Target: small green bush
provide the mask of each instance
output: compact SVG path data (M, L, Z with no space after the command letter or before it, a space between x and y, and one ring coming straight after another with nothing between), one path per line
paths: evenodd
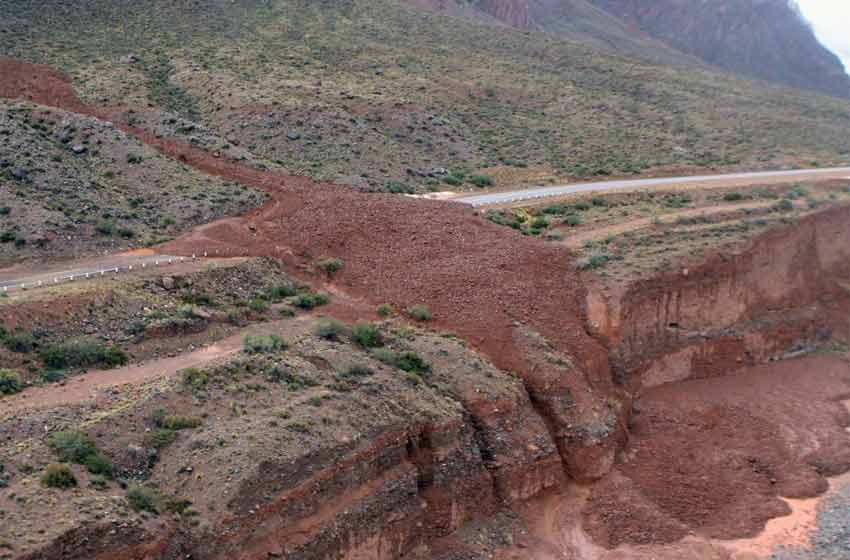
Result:
M398 354L396 360L396 366L401 369L407 372L426 373L430 371L430 365L422 359L419 355L412 351L405 351Z
M357 322L352 328L352 340L357 344L363 347L368 348L378 347L382 345L382 340L380 332L377 326L371 323L363 322Z
M374 354L377 359L382 362L407 372L412 372L420 374L431 372L431 365L424 361L419 355L412 351L406 351L396 352L392 350L384 348L380 348Z
M181 379L184 386L196 390L200 389L206 386L209 381L209 375L206 371L195 368L188 368L181 371Z
M379 305L377 309L377 314L381 317L389 317L393 313L393 309L391 305L387 303Z
M586 258L580 259L577 261L576 266L579 270L588 270L597 269L608 263L612 259L609 255L602 253L598 253Z
M89 457L98 453L96 442L89 436L83 432L76 430L66 430L55 433L48 438L48 445L62 462L84 464Z
M407 310L407 314L412 318L419 321L428 321L432 319L432 314L426 306L422 305L415 305Z
M84 465L90 473L106 477L111 477L113 473L113 466L110 460L106 456L99 452L93 454L88 456L84 462Z
M248 308L257 313L263 313L267 311L269 307L268 303L265 299L261 298L252 298L248 303Z
M197 417L190 417L175 415L168 415L161 419L158 424L159 427L171 430L176 430L193 429L201 426L203 422L201 418Z
M144 511L155 514L159 513L157 506L160 496L158 492L150 488L136 485L131 487L127 492L126 497L130 507L136 511Z
M105 235L112 235L115 231L115 226L113 222L109 220L99 220L95 226L95 231L100 234Z
M20 392L23 388L23 383L20 375L16 371L8 369L0 369L0 395L11 395Z
M78 485L77 479L70 466L63 463L52 463L47 466L41 478L41 482L43 486L50 488L69 489Z
M351 364L345 371L341 373L341 377L350 378L366 377L374 374L371 368L366 365L362 364Z
M415 188L405 183L392 180L390 180L385 183L385 187L388 192L398 194L415 194Z
M85 466L91 473L108 477L112 475L113 466L110 460L98 450L95 442L89 435L77 430L67 430L53 434L48 440L48 445L62 462L79 464Z
M268 299L273 302L279 302L286 298L295 296L297 292L294 286L286 284L279 284L269 288L266 293Z
M161 449L176 440L177 436L176 431L164 428L155 428L145 434L144 438L144 442L146 446L156 449Z
M469 177L469 182L475 186L481 188L493 186L494 182L489 176L483 175L473 175Z
M565 217L564 222L567 225L571 227L576 227L580 226L582 222L581 217L576 214L572 214Z
M325 272L328 276L332 276L344 267L344 263L341 259L335 258L326 258L319 260L316 264L317 267Z
M31 334L20 331L16 331L16 332L2 336L3 343L9 351L17 353L28 353L34 350L36 342L34 338Z
M784 199L773 205L774 210L781 212L789 212L794 210L794 204L788 199Z
M153 488L139 485L134 485L129 488L126 495L129 506L136 511L142 511L158 515L164 513L168 513L185 514L191 504L191 501L173 496L168 496Z
M97 366L108 369L126 364L128 360L127 355L119 348L102 344L90 338L83 338L49 346L41 352L41 358L45 366L51 369L61 370L71 368L85 368Z
M285 350L288 346L286 342L278 336L273 335L249 335L244 337L243 342L243 351L249 354L266 354Z
M740 201L744 199L744 197L741 193L737 192L726 193L723 197L723 201L732 202Z
M297 296L292 303L295 306L302 309L312 309L329 303L330 298L327 294L319 293L304 293Z
M319 321L315 330L316 335L327 340L337 340L340 336L344 334L347 329L343 323L333 319L324 319Z

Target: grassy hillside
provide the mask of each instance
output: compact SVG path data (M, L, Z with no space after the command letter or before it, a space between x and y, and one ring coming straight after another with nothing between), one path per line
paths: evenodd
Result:
M493 168L513 167L513 180L522 180L523 173L579 176L632 173L662 166L763 166L829 164L847 160L850 150L850 104L838 100L737 79L705 69L657 66L612 55L584 44L415 10L391 0L312 2L290 0L190 1L141 0L132 2L89 1L81 3L1 1L0 8L7 16L0 24L0 53L52 64L70 71L81 94L91 102L135 108L134 120L187 140L196 134L193 126L168 126L174 116L197 122L217 138L209 147L224 150L237 146L292 171L355 184L363 188L396 190L458 188L475 175L500 175ZM457 172L451 178L431 173L437 167ZM127 63L123 57L133 54L139 62Z

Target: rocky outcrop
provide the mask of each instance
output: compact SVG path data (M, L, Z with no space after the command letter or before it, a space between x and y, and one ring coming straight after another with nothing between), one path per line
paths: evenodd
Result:
M594 4L626 22L681 51L695 56L709 63L742 75L750 76L799 88L816 90L833 96L850 97L850 79L837 56L823 46L795 7L787 0L725 0L710 2L699 0L658 0L651 2L636 0L591 0Z

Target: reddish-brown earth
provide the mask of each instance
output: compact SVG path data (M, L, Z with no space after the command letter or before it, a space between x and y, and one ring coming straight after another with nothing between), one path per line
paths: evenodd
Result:
M266 190L273 196L268 204L244 216L210 223L160 248L173 255L220 248L236 254L276 256L294 270L309 271L316 259L333 255L346 263L334 280L338 288L374 304L390 302L400 309L423 303L434 312L436 327L453 330L487 354L499 368L519 372L529 393L499 404L476 399L474 387L462 388L460 400L478 433L459 420L376 435L370 443L273 472L263 468L264 478L243 482L239 500L227 504L235 518L216 539L200 542L162 527L127 536L123 543L153 541L120 551L121 558L170 558L191 553L199 557L395 558L422 542L451 533L473 517L492 513L500 502L519 502L564 485L564 472L581 482L607 477L594 488L584 512L587 529L604 547L627 543L667 543L695 531L710 537L750 536L769 518L786 511L776 495L810 496L824 489L822 477L848 467L847 451L836 438L847 419L827 404L847 382L847 364L822 363L806 377L792 368L775 378L762 371L713 386L694 381L658 388L640 400L640 411L632 426L635 438L615 464L615 451L624 446L629 402L614 384L606 347L588 334L584 308L587 296L568 249L504 230L456 204L356 192L346 187L261 171L117 122L118 126L169 155L203 171ZM842 208L820 226L803 224L800 245L786 257L775 240L766 242L775 263L757 251L747 258L758 264L748 285L733 274L750 261L730 260L718 280L740 288L732 297L708 299L713 308L747 336L787 335L783 346L815 340L805 329L777 327L764 319L760 306L795 317L824 295L843 309L833 275L846 272L847 255L832 246L843 238L840 224ZM668 355L680 343L658 334L676 321L647 309L666 309L664 289L700 295L711 275L709 269L686 277L687 287L671 277L643 287L629 318L601 330L624 380L641 379L647 368L635 366ZM0 59L0 96L22 97L102 118L112 117L80 102L67 79L56 71L23 62ZM98 558L116 558L121 547L94 531L79 531L41 553L40 558L84 558L85 542L102 539ZM781 293L755 281L783 263L808 270L781 280L800 287ZM741 362L721 360L729 336L714 338L712 368L695 369L701 375L731 373ZM276 479L289 484L258 512L250 508ZM774 384L778 389L759 407L751 403ZM817 432L816 448L805 446L805 435ZM487 469L470 449L482 445ZM739 300L751 304L742 311L729 305ZM804 255L814 249L817 263ZM788 433L788 416L797 421ZM818 392L805 392L816 381Z

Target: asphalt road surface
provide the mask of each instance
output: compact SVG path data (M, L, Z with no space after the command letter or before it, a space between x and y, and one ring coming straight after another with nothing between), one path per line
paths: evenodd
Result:
M578 193L587 193L626 189L637 189L662 186L699 184L704 185L731 183L763 184L772 180L780 180L787 181L796 179L803 180L809 179L850 178L850 167L835 168L758 172L712 175L625 180L615 180L546 187L534 187L526 189L457 197L450 200L477 206L485 206L511 203Z
M184 257L180 257L164 255L148 255L142 256L117 255L75 263L74 268L46 267L24 271L19 270L15 267L0 271L0 292L31 288L47 285L61 283L101 275L111 274L149 267L163 266L188 259Z

